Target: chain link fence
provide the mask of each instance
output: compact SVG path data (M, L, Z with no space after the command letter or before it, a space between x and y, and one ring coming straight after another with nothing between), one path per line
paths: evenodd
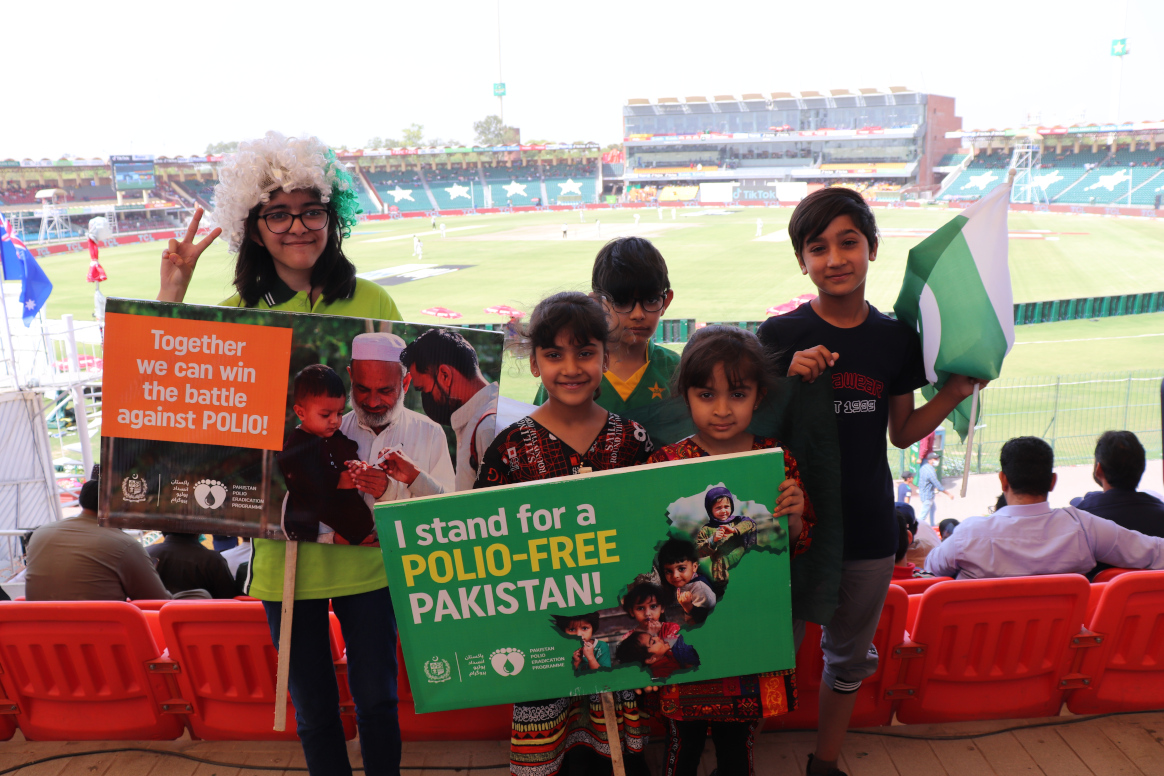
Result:
M1056 466L1092 463L1096 438L1106 430L1129 430L1135 433L1145 448L1148 459L1159 459L1164 453L1161 432L1161 385L1164 380L1164 369L996 379L980 396L983 411L973 439L970 465L972 473L995 472L999 470L999 452L1005 441L1018 436L1036 436L1045 439L1054 449ZM966 448L947 421L942 467L944 477L961 475ZM888 445L890 464L896 478L905 469L916 469L915 455ZM917 405L924 401L919 392L915 398Z

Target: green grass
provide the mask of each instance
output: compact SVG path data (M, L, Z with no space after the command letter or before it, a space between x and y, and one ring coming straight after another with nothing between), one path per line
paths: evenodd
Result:
M562 222L574 230L580 227L576 213L538 213L448 218L449 236L442 241L426 219L364 223L344 245L360 272L414 262L410 236L417 232L424 241L424 263L471 265L469 269L389 288L407 319L422 320L420 310L438 304L464 313L463 322L501 321L483 312L485 306L504 302L528 310L543 296L558 290L587 288L594 254L603 242L595 236L594 218L601 219L604 238L633 223L633 211L588 211L585 239L509 240L482 240L476 238L534 227L559 236ZM799 271L788 242L754 241L755 218L763 217L765 234L784 231L791 209L751 209L723 216L679 217L673 222L667 210L662 231L649 235L667 257L676 298L667 316L712 320L760 320L769 306L815 289ZM1058 241L1012 240L1010 257L1015 300L1019 302L1164 290L1164 263L1155 260L1164 250L1164 222L1057 214L1011 213L1011 230L1037 229L1085 234L1061 234ZM106 295L151 298L156 295L161 243L103 249L101 259L111 279L101 286ZM84 281L87 256L69 253L40 260L56 287L48 307L52 317L70 311L82 321L91 317L92 287ZM919 237L886 237L869 275L867 296L876 307L890 309L899 289L907 252ZM221 240L204 254L186 301L211 305L232 294L230 258ZM953 216L949 210L879 210L881 228L936 228ZM642 227L659 227L655 210L642 210ZM402 239L373 243L388 236Z
M361 272L412 263L411 234L419 234L424 241L424 264L470 265L469 269L388 287L407 320L432 320L419 311L438 304L465 314L459 322L502 322L501 318L483 312L484 306L505 303L527 311L546 294L565 289L588 289L592 259L605 238L632 227L634 210L589 211L583 226L574 212L475 216L442 219L450 231L443 241L426 219L372 222L359 226L344 247ZM765 235L784 232L792 210L751 208L725 216L706 215L671 219L667 209L661 230L647 234L666 256L676 299L666 316L701 320L760 320L769 306L815 290L799 270L788 241L755 241L755 218L763 218ZM1059 214L1011 213L1011 230L1046 230L1057 233L1059 240L1011 240L1009 259L1016 302L1164 290L1164 263L1154 259L1164 253L1164 222ZM1015 349L1004 364L1003 378L1164 367L1164 337L1137 336L1164 332L1164 314L1017 327ZM162 242L103 249L101 259L111 279L101 286L106 296L155 297ZM88 256L68 253L40 260L56 287L46 309L53 318L70 311L81 321L92 320L92 286L84 281ZM921 238L887 236L870 271L866 295L877 308L890 309L899 289L907 253ZM220 240L203 255L186 301L213 305L231 294L231 258ZM881 229L938 228L954 213L937 208L878 210ZM505 395L529 399L537 386L524 367L508 363L502 376ZM654 210L639 210L643 228L657 229L661 225ZM548 239L509 239L539 229ZM570 239L560 240L560 224L570 227ZM602 239L598 237L595 219L602 220Z

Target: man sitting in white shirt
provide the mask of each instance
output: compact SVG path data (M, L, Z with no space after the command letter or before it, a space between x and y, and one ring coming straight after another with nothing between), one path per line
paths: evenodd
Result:
M1068 573L1087 574L1099 562L1126 568L1164 569L1164 539L1147 536L1073 507L1052 509L1046 499L1058 479L1053 472L1053 452L1047 443L1037 437L1019 437L1009 441L1002 447L1000 481L1007 505L988 516L972 517L963 521L954 533L926 557L925 570L935 575L969 579Z

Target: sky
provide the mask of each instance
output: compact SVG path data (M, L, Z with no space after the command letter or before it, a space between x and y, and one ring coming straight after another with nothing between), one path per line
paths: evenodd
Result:
M397 137L411 122L424 125L425 137L473 143L472 122L499 111L491 86L498 79L498 15L506 124L520 127L523 140L618 142L622 136L621 107L627 99L900 86L953 97L966 129L1089 121L1164 120L1164 3L1157 0L989 4L909 0L897 2L787 2L739 0L730 4L498 0L406 3L354 0L338 5L207 0L191 4L134 1L38 3L6 2L0 53L10 97L0 122L0 158L106 157L111 154L191 155L204 153L208 143L257 137L272 128L287 134L315 134L333 146L363 147L372 137ZM1130 53L1121 64L1109 51L1114 38L1127 38Z

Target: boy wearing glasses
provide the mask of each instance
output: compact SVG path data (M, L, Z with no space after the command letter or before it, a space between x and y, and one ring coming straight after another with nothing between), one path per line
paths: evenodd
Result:
M607 347L609 362L595 400L602 408L617 414L670 397L671 380L680 360L679 353L656 344L652 340L660 320L673 300L666 263L657 248L648 240L637 237L621 237L606 243L596 256L592 272L592 297L602 302L607 314L610 331ZM544 387L540 387L533 402L539 405L545 402L547 397Z

